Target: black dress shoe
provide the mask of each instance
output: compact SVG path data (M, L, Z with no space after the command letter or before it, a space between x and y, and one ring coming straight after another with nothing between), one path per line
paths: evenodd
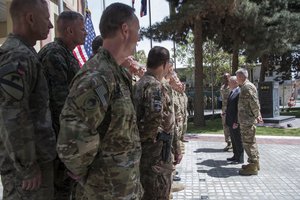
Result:
M235 161L236 160L234 156L230 158L227 158L227 161Z
M180 181L182 179L178 176L173 176L173 181Z

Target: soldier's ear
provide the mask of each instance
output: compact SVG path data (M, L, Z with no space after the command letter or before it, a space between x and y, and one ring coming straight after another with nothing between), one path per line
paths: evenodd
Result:
M123 39L127 39L129 36L129 27L127 23L123 23L120 30L121 30L121 32Z
M69 25L66 29L67 34L72 34L73 32L72 28L71 28Z
M31 12L27 12L25 15L25 19L28 24L32 27L34 26L34 20L35 22L34 18L34 14Z

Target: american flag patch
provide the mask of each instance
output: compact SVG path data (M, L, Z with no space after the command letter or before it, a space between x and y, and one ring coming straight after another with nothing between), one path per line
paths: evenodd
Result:
M108 107L108 104L106 100L105 96L107 93L107 92L106 88L102 85L98 87L95 89L95 91L99 98L101 102L105 109Z

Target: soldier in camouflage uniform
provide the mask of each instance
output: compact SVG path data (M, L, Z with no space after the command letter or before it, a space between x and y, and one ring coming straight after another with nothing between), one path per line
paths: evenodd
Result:
M136 115L132 99L132 86L127 71L119 65L124 62L125 58L132 54L139 39L139 22L131 7L120 3L114 3L107 7L103 13L100 22L100 29L103 40L103 47L98 50L97 54L84 65L71 82L71 88L60 117L60 132L58 138L57 150L59 156L66 166L73 173L72 177L76 178L84 188L84 195L90 200L141 199L143 194L140 182L140 177L139 166L141 154L141 147L138 129L136 122Z
M238 83L240 86L240 92L238 104L238 120L240 127L240 131L242 136L242 140L244 148L248 156L248 160L249 164L247 165L243 165L241 170L238 172L242 175L257 175L259 168L259 156L258 149L255 136L256 130L255 122L262 122L260 111L260 106L256 87L248 80L248 71L242 67L241 69L237 70L236 74Z
M176 72L175 72L172 67L166 78L167 79L172 90L172 97L174 104L175 126L174 132L173 147L173 152L175 159L177 156L177 160L175 160L174 164L175 166L180 163L184 153L185 148L184 150L183 136L185 116L187 114L183 111L184 104L183 106L184 101L183 97L184 97L182 94L184 90L183 84L182 84L177 76ZM185 187L182 183L178 183L181 179L174 171L173 176L173 181L171 191L174 192L178 192L185 189Z
M79 64L71 51L78 45L83 45L87 34L85 30L84 19L81 14L73 11L64 11L58 16L57 23L57 29L58 37L52 42L43 47L39 52L39 56L44 68L44 73L48 83L50 102L50 109L52 117L52 121L53 127L57 136L59 132L59 117L63 107L66 98L69 92L69 85L71 81L80 68ZM74 182L67 174L67 169L57 156L54 166L54 178L55 200L63 199L62 200L70 198L71 193L71 189Z
M230 89L228 85L229 80L230 76L230 74L229 73L225 73L223 76L223 84L220 89L220 92L222 100L222 113L221 113L223 129L224 133L225 141L227 144L225 148L224 147L224 151L229 151L231 148L232 150L232 143L231 143L229 127L226 125L225 120L225 113L227 106L227 102L230 91Z
M188 141L184 139L184 135L186 134L187 130L188 117L187 106L188 102L188 98L185 92L186 87L184 83L182 82L181 81L180 104L181 111L182 117L182 133L180 139L183 142L188 142Z
M174 121L175 123L172 96L172 91L168 84L163 82L163 77L168 73L170 65L169 62L169 51L165 48L157 46L152 48L148 54L147 65L147 71L143 77L136 83L134 96L137 115L137 122L139 129L142 145L142 153L140 171L141 169L141 182L145 191L143 198L143 200L154 200L169 199L170 191L171 187L173 167L171 150L174 131Z
M48 90L46 81L42 71L42 66L38 59L37 53L33 47L36 43L36 41L46 39L49 31L53 26L50 21L47 1L41 0L13 0L11 3L10 12L13 23L13 33L11 33L3 44L0 49L0 136L0 163L1 179L3 187L3 200L53 200L53 161L56 155L55 148L55 135L51 125L51 119L50 112L48 108Z

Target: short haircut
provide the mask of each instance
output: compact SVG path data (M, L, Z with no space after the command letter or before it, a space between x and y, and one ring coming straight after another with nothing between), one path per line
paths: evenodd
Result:
M243 68L241 68L237 70L235 74L238 75L236 74L241 74L245 76L247 79L248 77L248 73L247 69Z
M237 82L237 77L235 76L231 76L229 79L229 81L233 81Z
M65 31L69 24L77 20L84 20L84 16L79 13L74 11L64 11L58 16L57 23L57 30L59 33L63 33Z
M170 57L168 49L165 48L160 46L155 46L149 51L148 55L147 64L147 68L150 68L155 69L162 65L165 65L168 61L169 63Z
M103 45L103 40L101 36L99 35L96 37L95 37L92 43L92 48L93 54L96 54L98 49Z
M101 35L103 39L114 37L117 32L121 27L124 23L131 21L135 18L137 18L134 13L135 10L131 7L127 5L120 3L113 3L105 9L100 20L99 28L100 30Z
M36 7L37 5L46 4L48 5L46 0L12 0L9 11L12 19L13 21L18 18L22 16L25 12L29 11Z

